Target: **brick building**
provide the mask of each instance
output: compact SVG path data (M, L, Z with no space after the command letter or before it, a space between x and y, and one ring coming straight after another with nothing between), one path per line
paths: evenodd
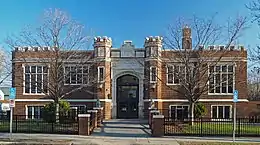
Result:
M188 116L187 112L189 108L188 100L174 91L172 89L178 87L179 82L173 72L177 69L182 70L175 61L168 61L178 52L162 48L162 37L146 37L144 44L144 48L136 48L131 41L124 41L123 45L119 48L113 48L111 38L105 37L97 37L94 39L93 50L79 51L78 53L85 56L89 56L87 61L83 64L79 66L74 66L72 60L68 65L64 64L64 72L71 72L64 76L64 84L71 86L81 85L85 82L84 77L95 78L96 82L91 86L84 88L62 98L68 101L76 109L81 110L94 107L98 98L104 108L106 118L144 118L152 100L156 108L169 110L168 114L172 117L179 118ZM232 116L233 108L233 90L235 89L239 91L238 115L245 116L246 114L248 102L247 97L247 51L241 46L229 46L220 63L212 68L209 67L208 73L215 73L213 81L209 81L209 86L214 88L203 94L199 101L205 104L208 110L207 117L220 118L228 118ZM39 62L39 60L44 60L52 57L53 51L48 47L43 49L27 47L18 47L13 53L13 87L17 87L17 93L16 106L14 112L16 114L24 114L29 116L26 118L33 118L41 113L41 108L47 103L53 101L44 92L48 92L47 87L50 83L48 67ZM191 49L191 43L192 41L190 28L183 28L183 49ZM217 57L226 46L213 45L208 47L200 46L200 51L214 51ZM220 83L220 78L229 78L225 85L223 82L218 88L215 83ZM82 71L74 71L81 67ZM87 71L83 71L86 66ZM88 93L90 91L95 93Z

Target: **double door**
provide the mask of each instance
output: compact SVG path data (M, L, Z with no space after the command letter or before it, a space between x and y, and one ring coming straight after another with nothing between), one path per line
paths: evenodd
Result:
M139 95L138 86L139 85L133 85L129 86L123 85L122 86L118 86L117 91L117 118L122 119L127 119L138 118L138 106L139 98L138 93Z

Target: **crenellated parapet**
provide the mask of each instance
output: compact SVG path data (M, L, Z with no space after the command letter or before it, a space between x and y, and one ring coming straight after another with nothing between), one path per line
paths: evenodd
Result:
M94 37L94 47L112 47L112 39L110 37L104 36L103 37L97 36L98 37Z
M152 46L157 46L162 47L162 42L163 38L160 36L156 36L152 37L154 36L148 36L150 37L146 37L145 40L145 45L143 46L147 47Z
M16 52L31 52L46 51L53 51L54 49L54 48L47 46L40 47L38 46L32 46L34 47L28 46L23 46L21 47L15 47L14 50Z
M219 51L223 50L227 50L231 51L235 50L244 51L246 50L244 46L240 45L234 46L236 45L231 45L227 46L225 45L199 45L198 49L201 50L219 50Z

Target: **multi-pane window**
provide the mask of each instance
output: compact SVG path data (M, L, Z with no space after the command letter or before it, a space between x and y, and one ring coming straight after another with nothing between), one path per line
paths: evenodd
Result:
M105 73L104 70L105 72L104 67L98 67L98 82L103 82L104 80L105 75L104 77Z
M168 65L167 68L167 84L179 84L181 80L185 80L186 79L185 76L186 78L185 71L185 66L179 65Z
M43 106L27 106L27 119L41 119L42 118L42 114Z
M170 117L175 120L180 120L187 119L188 117L188 111L189 107L186 105L179 105L175 106L170 106Z
M65 78L65 84L87 84L89 79L89 67L87 66L65 66L64 70L65 76L64 74Z
M146 56L149 57L157 57L158 55L158 48L156 47L149 47L151 48L147 48L146 51Z
M47 93L48 91L47 86L48 88L48 67L46 66L37 66L39 65L30 66L26 65L28 66L25 66L25 72L24 77L25 83L24 81L25 87L24 92L27 93L38 94Z
M216 66L209 66L209 78L210 76L209 83L209 93L233 93L234 87L234 70L233 65L220 65Z
M156 75L157 75L156 71L156 67L150 67L150 82L156 82Z
M101 47L97 49L97 53L99 57L104 57L105 55L105 48Z
M212 113L211 115L212 119L227 119L231 118L231 106L225 106L219 105L217 106L212 106Z

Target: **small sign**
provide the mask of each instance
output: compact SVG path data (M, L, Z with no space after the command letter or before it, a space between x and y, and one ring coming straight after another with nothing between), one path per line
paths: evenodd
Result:
M15 99L16 97L16 88L10 88L10 92L9 99Z
M8 104L10 104L10 108L14 108L15 106L15 100L14 99L10 99L10 103Z
M234 90L233 95L233 102L238 102L238 91L236 90Z
M1 110L4 111L10 111L10 107L9 103L2 103L1 106Z
M3 94L2 90L0 90L0 100L4 100L4 92Z

